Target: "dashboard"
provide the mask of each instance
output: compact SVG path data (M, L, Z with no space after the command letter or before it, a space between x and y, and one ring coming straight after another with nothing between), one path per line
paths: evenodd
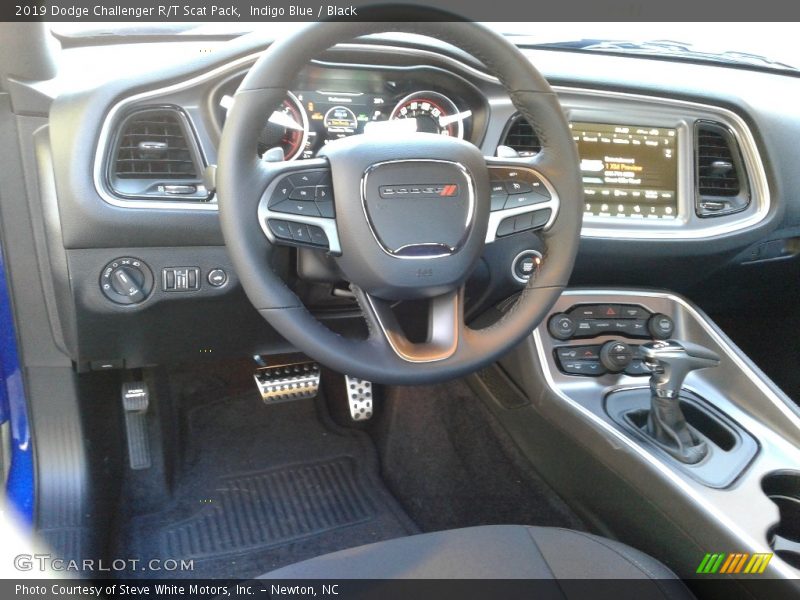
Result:
M226 114L240 83L266 43L259 41L226 47L180 64L61 93L52 99L31 149L41 180L43 203L51 216L44 224L43 238L60 242L47 246L54 284L51 312L67 353L83 368L124 357L128 367L189 358L213 350L214 356L287 350L286 344L248 304L226 253L219 226L212 171ZM782 126L789 108L769 89L799 87L792 78L716 67L525 49L525 53L549 78L567 115L581 160L584 197L559 200L583 203L582 244L573 277L575 284L666 287L683 294L701 293L711 305L729 306L757 290L703 287L713 276L729 281L751 266L795 257L794 231L783 217L793 206L778 200L795 177L796 167L778 170L795 138ZM252 125L261 131L257 150L264 160L312 161L329 141L358 134L391 135L412 130L462 138L479 147L485 156L531 156L546 150L533 125L518 113L503 87L475 60L435 41L425 43L400 37L339 45L301 71L280 107ZM534 230L512 235L498 233L468 285L468 318L476 319L521 290L535 261L546 260L546 251ZM331 327L351 331L359 312L323 248L278 248L270 263ZM122 267L137 285L136 302L120 302L114 270ZM146 45L152 61L176 42ZM684 84L665 85L663 76ZM115 62L125 59L119 47Z
M751 130L739 115L722 107L670 98L555 86L571 124L580 155L584 186L584 237L624 239L704 239L739 231L762 221L770 210L770 195L763 164ZM443 67L424 64L406 67L319 62L302 71L280 107L254 126L261 130L257 151L261 157L270 152L269 160L303 161L315 157L329 141L358 134L392 135L398 132L418 131L463 138L482 148L488 157L496 154L499 146L522 157L541 152L541 144L530 124L516 112L498 81L455 61ZM215 209L215 201L202 176L206 165L214 163L215 146L236 90L247 71L239 69L205 81L187 82L188 102L183 93L163 93L158 89L116 105L104 126L109 130L95 158L99 172L96 185L110 203L128 208ZM186 157L141 148L136 144L165 145L175 131L139 133L136 114L142 114L146 124L153 110L173 110L176 122L182 122ZM175 173L160 174L161 162L187 162L190 177Z

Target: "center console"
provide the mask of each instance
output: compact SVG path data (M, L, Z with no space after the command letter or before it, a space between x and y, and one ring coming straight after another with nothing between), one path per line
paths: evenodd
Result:
M512 403L496 396L497 383L476 377L475 386L480 394L495 397L495 414L550 482L585 509L584 517L612 530L608 533L624 539L639 527L635 540L654 539L648 550L659 555L683 576L694 574L705 552L774 553L763 576L793 581L800 577L800 471L800 419L796 406L696 307L677 295L656 291L575 289L566 291L532 337L501 363L502 374L519 386L527 401L519 397ZM676 430L684 427L702 452L684 457L654 432L652 419L659 400L668 398L680 409ZM652 378L660 363L663 375Z

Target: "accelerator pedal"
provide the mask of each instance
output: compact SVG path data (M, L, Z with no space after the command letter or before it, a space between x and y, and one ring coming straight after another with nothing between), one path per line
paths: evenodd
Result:
M286 364L260 367L255 371L254 378L263 401L267 404L313 398L318 394L320 383L320 369L318 364L314 362L298 362Z
M349 407L351 418L355 421L365 421L372 417L374 410L374 404L372 382L345 375L345 381Z

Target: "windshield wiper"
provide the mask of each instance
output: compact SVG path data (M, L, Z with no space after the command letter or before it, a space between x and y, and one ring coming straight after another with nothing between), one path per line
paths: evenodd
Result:
M643 42L637 42L621 40L601 40L584 39L580 40L535 44L536 47L547 48L571 49L604 52L615 52L627 54L636 54L656 56L668 56L696 60L788 70L797 71L798 69L792 65L772 60L762 55L736 51L715 52L696 50L690 44L669 40L659 40Z

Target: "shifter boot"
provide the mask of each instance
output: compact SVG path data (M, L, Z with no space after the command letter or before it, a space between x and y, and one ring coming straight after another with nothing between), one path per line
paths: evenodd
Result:
M662 398L651 395L651 409L647 419L646 433L667 452L682 462L689 464L694 464L700 461L706 456L708 449L706 442L698 439L696 435L689 427L682 412L678 399Z

